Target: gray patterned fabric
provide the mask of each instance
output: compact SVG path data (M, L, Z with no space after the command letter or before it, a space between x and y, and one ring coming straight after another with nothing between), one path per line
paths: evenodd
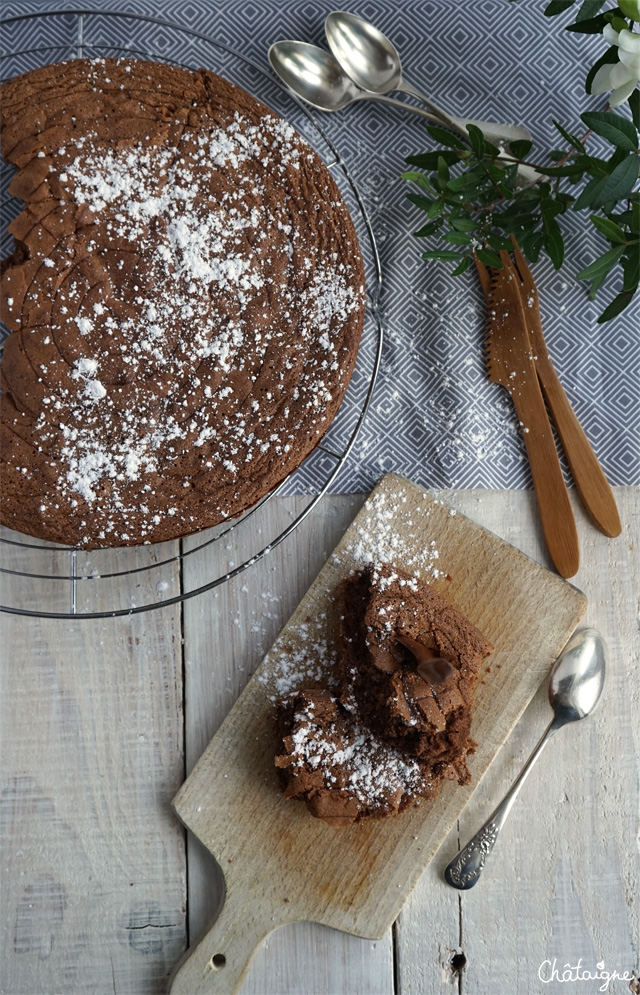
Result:
M316 120L351 171L371 220L380 252L383 273L382 310L385 335L382 362L370 408L354 448L331 488L335 491L365 490L389 469L400 472L426 487L530 487L529 469L513 407L504 389L486 380L482 355L484 309L475 275L452 279L447 264L421 261L424 244L410 235L422 222L419 211L404 198L410 187L400 179L405 155L434 147L419 118L377 104L363 102L337 115L316 114ZM578 131L580 111L604 106L603 98L585 98L583 84L586 71L604 46L599 37L568 34L561 29L568 15L548 21L542 14L547 0L478 0L463 4L448 0L351 0L347 8L375 22L400 47L407 78L457 115L527 124L534 136L537 155L557 143L552 117ZM76 14L53 15L62 5L43 0L3 0L2 17L47 11L47 17L5 24L2 34L3 78L50 61L85 55L138 55L218 70L287 116L331 163L336 158L306 113L270 79L265 53L270 43L281 38L299 38L323 45L323 21L332 4L319 0L291 3L268 0L186 0L88 0L83 9L134 14L128 19L85 13L81 25ZM548 345L563 384L612 484L640 484L640 339L637 307L602 327L595 323L608 295L593 304L573 277L607 247L602 238L587 227L586 213L559 219L566 236L567 262L559 275L546 260L535 266ZM341 450L350 436L370 377L376 342L375 322L369 314L355 382L325 444L327 449ZM283 494L316 491L336 463L319 450L283 487ZM372 288L374 279L373 257L357 202L339 165L332 167L359 226ZM255 68L206 40L202 34L254 61ZM141 19L139 15L176 22L180 29Z

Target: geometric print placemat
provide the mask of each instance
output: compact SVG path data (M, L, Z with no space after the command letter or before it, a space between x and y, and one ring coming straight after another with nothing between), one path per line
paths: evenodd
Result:
M313 114L350 169L370 217L378 245L383 273L382 309L385 338L381 367L369 411L351 455L332 486L334 492L367 491L385 472L398 471L422 486L444 488L522 488L532 486L528 464L512 403L503 388L486 380L482 352L484 305L472 270L457 280L447 275L451 265L421 260L425 245L410 234L422 224L421 212L405 198L410 186L399 178L406 155L434 148L419 118L373 102L361 102L339 114ZM464 5L447 0L349 0L348 9L376 23L401 50L406 77L455 115L527 124L539 154L559 144L552 117L574 132L584 109L603 109L606 97L586 98L583 85L586 72L604 46L600 37L565 33L561 26L571 15L544 18L545 0L475 0ZM566 263L559 274L546 259L534 267L548 347L567 394L612 484L640 484L640 314L631 308L606 325L595 324L608 297L588 301L587 286L573 277L607 247L583 215L569 214L558 219L565 233ZM83 8L155 15L207 34L267 68L266 50L273 41L290 37L325 45L323 21L334 5L316 0L284 4L275 0L223 0L219 2L163 0L89 0ZM146 25L145 47L164 59L196 64L199 54L196 39L186 59L183 37L162 26ZM43 40L50 52L11 59L11 75L53 59L74 57L62 36ZM326 469L311 458L286 484L282 493L313 492L326 477ZM3 0L2 16L71 7L48 0ZM11 37L13 52L34 46L34 22L24 22L24 38ZM277 109L297 124L297 109L287 96ZM258 82L233 79L269 103ZM331 443L341 445L339 419ZM225 66L208 65L223 75ZM371 338L363 348L375 348Z

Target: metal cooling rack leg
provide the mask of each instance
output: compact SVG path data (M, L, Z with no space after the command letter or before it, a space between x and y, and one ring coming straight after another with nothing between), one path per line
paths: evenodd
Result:
M70 610L73 615L77 614L77 554L76 550L71 550L70 555L70 565L71 569L70 582Z

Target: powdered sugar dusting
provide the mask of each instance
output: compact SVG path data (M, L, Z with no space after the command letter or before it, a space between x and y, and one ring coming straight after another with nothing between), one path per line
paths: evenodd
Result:
M360 568L370 565L376 566L384 563L401 565L403 570L416 576L421 573L435 579L443 575L439 565L439 553L435 540L428 540L426 544L418 531L414 531L413 519L404 514L408 499L404 490L388 492L378 489L364 505L365 515L359 517L355 525L356 538L334 555L335 562L340 563L345 556L350 559ZM417 508L412 513L423 520L429 513L428 503L423 509ZM422 496L426 502L433 500L426 493ZM398 529L398 521L402 514L402 529Z
M327 615L321 612L317 617L288 628L286 644L278 646L275 664L271 672L263 671L259 673L258 680L268 691L269 700L273 703L286 696L293 691L314 686L331 686L335 684L334 672L336 661L336 650L327 633Z
M386 805L393 796L415 794L424 790L427 778L424 766L417 761L406 757L398 750L382 742L365 727L355 722L339 732L334 724L326 726L318 724L311 708L302 708L294 716L293 745L297 759L294 763L301 768L304 764L321 771L326 788L334 787L337 781L335 768L348 768L347 787L364 806L372 808ZM336 750L336 737L339 737L340 745Z
M204 117L191 129L176 121L179 143L148 138L105 143L98 134L75 132L51 155L50 180L61 189L60 204L76 204L77 232L46 251L45 268L54 280L50 326L34 327L29 344L40 361L36 371L43 395L33 434L36 451L52 455L46 474L58 473L57 485L39 503L41 519L59 518L63 507L78 517L79 543L151 540L167 515L180 521L182 534L191 530L194 489L207 502L205 480L214 480L227 496L208 511L218 522L249 478L260 481L276 468L293 469L301 444L306 454L323 435L346 385L353 358L345 346L345 329L364 306L364 289L355 278L354 253L345 251L327 213L334 207L320 184L314 189L317 156L289 124L268 113L254 120L237 112L220 114L222 124ZM97 93L123 65L94 60L85 74ZM156 494L158 468L163 468L162 499Z

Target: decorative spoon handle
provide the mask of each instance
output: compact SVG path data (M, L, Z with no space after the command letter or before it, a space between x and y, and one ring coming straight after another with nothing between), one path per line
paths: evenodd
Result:
M553 733L564 723L555 717L545 731L519 775L501 803L481 828L467 844L453 859L445 869L444 878L449 885L460 890L468 890L476 884L484 867L486 859L492 851L499 833L526 778Z

